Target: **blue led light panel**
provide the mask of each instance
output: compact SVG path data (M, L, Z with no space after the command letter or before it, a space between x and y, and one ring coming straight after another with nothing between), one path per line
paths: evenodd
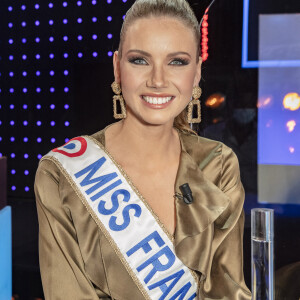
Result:
M266 0L262 1L256 0L243 0L243 30L242 53L242 68L283 67L300 67L300 58L295 59L291 58L284 60L281 56L268 60L263 60L258 58L259 40L259 15L264 14L283 14L300 13L300 3L298 0L280 1Z
M258 193L260 202L300 204L300 187L299 183L300 169L300 67L286 68L281 67L277 68L259 68L259 102L258 125ZM294 38L299 34L297 29L300 27L300 14L285 14L277 15L260 15L260 44L259 57L263 60L271 59L279 54L283 59L287 60L299 55L300 51L300 46L298 40ZM284 37L279 36L284 31Z
M75 109L75 89L78 84L75 70L79 73L82 67L86 69L95 65L111 64L113 52L117 47L119 40L119 33L124 14L132 3L125 1L102 1L98 0L76 1L38 1L28 0L24 2L4 0L0 2L0 111L0 155L8 156L8 197L33 198L33 184L36 169L40 158L50 150L65 143L69 139L77 135L76 126L78 126L76 117L78 113ZM90 91L85 89L85 94L79 101L84 103L87 97L91 97Z
M259 72L259 115L258 164L277 164L300 165L300 88L299 84L300 80L300 68L285 68L262 69ZM298 28L300 28L300 14L285 14L279 15L261 15L260 20L260 47L259 56L261 60L270 60L276 57L281 56L284 60L300 58L300 34Z

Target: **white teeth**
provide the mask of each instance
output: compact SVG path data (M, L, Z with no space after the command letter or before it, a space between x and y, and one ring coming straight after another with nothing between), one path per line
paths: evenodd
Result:
M143 99L147 102L151 104L164 104L170 101L171 99L172 101L172 97L155 97L143 96Z

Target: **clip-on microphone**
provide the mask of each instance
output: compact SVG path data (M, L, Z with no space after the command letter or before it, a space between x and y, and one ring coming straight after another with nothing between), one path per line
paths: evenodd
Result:
M181 190L182 195L181 195L177 193L174 195L178 198L182 200L187 204L191 204L193 201L192 191L191 190L188 183L186 183L180 186L179 185L180 192Z

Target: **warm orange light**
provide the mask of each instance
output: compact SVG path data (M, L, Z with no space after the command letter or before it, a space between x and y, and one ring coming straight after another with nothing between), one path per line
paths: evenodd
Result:
M291 152L293 154L295 152L295 148L293 147L289 147L290 154Z
M296 93L289 93L284 97L283 104L284 108L289 110L294 111L298 110L300 107L300 95Z
M295 120L292 120L288 121L286 125L289 132L290 132L294 131L296 124Z
M272 100L272 98L270 97L266 98L259 99L257 106L259 108L265 107L271 104Z
M225 96L219 93L215 93L208 97L206 101L205 100L205 105L210 108L215 109L221 106L225 101Z

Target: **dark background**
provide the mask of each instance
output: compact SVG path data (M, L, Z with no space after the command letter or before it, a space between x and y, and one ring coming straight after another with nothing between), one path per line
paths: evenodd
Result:
M20 299L31 299L43 297L38 264L38 227L33 188L34 177L40 156L45 154L51 149L63 144L65 140L83 134L92 134L114 121L112 115L112 92L110 86L113 80L112 58L107 52L117 50L122 18L134 1L82 1L81 5L76 1L55 1L50 9L47 2L27 0L22 3L13 3L8 0L1 0L0 7L0 155L8 157L8 205L12 205L13 221L13 294ZM242 179L246 190L245 211L246 215L244 244L245 278L249 288L251 284L250 254L250 208L261 206L257 202L257 184L256 145L257 139L256 116L247 125L241 125L232 117L235 109L249 109L257 113L257 69L241 69L241 60L243 8L243 0L217 0L210 10L209 17L209 58L203 65L201 86L203 90L202 103L202 122L198 130L202 136L221 140L233 148L239 157ZM268 205L275 210L275 268L278 269L288 264L299 261L300 244L299 231L299 206ZM249 60L257 60L258 22L258 13L294 13L300 11L300 4L298 0L268 0L262 1L250 0ZM204 105L206 99L215 92L225 95L226 104L215 111ZM190 1L199 21L210 1ZM35 25L36 20L40 20L40 26ZM93 33L97 35L97 40L92 38ZM27 55L27 60L22 59L23 54ZM107 16L112 16L112 21L108 21ZM107 38L107 34L112 34L112 39ZM50 87L55 88L55 92L50 92ZM55 122L55 126L50 125L51 120ZM64 41L63 36L68 36L68 40ZM54 54L54 58L50 59L49 54ZM49 25L49 20L53 20L53 25ZM40 42L36 42L36 37L40 37ZM40 59L36 59L36 54L40 54ZM23 71L27 71L27 76L23 76ZM28 142L24 142L24 137L28 137ZM62 23L64 19L68 20L67 24ZM48 41L50 37L54 38L53 42ZM78 23L78 18L82 18L82 22ZM50 75L50 71L54 71L54 76ZM65 122L69 122L70 126L65 126ZM43 139L39 144L37 138ZM25 21L26 27L20 24ZM80 34L83 40L77 39ZM63 74L66 69L69 75ZM82 57L78 57L78 53L82 53ZM21 42L26 37L26 43ZM67 86L68 92L63 91ZM22 4L26 6L23 11ZM37 126L39 120L42 124ZM55 108L51 109L53 103Z

